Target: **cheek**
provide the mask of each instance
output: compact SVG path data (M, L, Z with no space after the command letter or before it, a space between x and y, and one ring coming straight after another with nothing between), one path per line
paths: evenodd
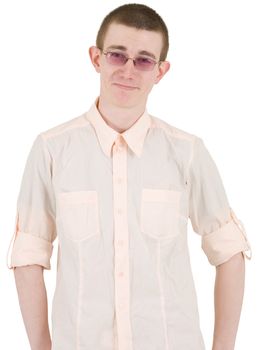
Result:
M110 74L107 74L109 73L105 71L103 74L102 72L100 77L101 87L105 89L106 90L108 90L110 88L111 78Z
M155 76L151 76L149 77L145 77L142 81L142 86L144 90L149 91L150 91L155 83Z
M102 83L106 83L105 84L111 81L113 77L114 73L112 68L111 70L111 67L102 66L101 68L100 75L100 81L101 79Z

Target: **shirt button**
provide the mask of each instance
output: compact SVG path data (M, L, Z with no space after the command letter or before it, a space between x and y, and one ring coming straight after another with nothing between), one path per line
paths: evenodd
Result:
M124 145L122 138L121 137L119 138L118 139L115 143L118 149L123 149Z
M120 216L122 214L122 210L123 209L119 208L118 207L117 212Z
M124 274L123 272L119 272L118 276L121 278L125 275Z
M119 246L123 246L123 240L118 240L118 244Z
M117 308L121 310L123 309L123 304L122 303L118 303ZM115 347L115 349L116 349L116 348Z
M120 177L117 178L117 183L120 184L122 183L122 178Z

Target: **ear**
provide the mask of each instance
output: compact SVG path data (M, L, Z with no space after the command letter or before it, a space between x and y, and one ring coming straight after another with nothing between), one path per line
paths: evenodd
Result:
M168 61L164 61L162 62L161 62L158 68L158 73L155 80L155 84L157 84L169 70L170 68L170 63Z
M99 74L100 70L100 51L101 53L100 49L95 46L91 46L89 49L89 53L90 59L97 73L98 72Z

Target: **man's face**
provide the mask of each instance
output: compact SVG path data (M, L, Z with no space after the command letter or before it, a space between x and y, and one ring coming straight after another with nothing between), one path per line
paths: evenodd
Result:
M141 71L136 68L132 60L128 60L126 64L122 66L116 66L108 63L105 55L97 47L91 47L89 51L91 59L96 71L100 73L100 96L109 103L118 107L128 108L132 108L146 103L148 95L154 84L158 83L163 76L169 70L169 64L167 61L154 66L153 70L149 71ZM152 59L159 61L163 43L161 34L157 32L142 30L125 26L120 24L112 23L109 27L104 39L103 51L113 51L119 53L124 53L129 57L133 58L138 56Z

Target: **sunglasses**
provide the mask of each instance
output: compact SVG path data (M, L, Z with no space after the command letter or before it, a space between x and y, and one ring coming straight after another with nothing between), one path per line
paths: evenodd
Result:
M102 50L104 49L99 48L106 57L107 62L112 65L117 66L122 66L126 64L129 59L133 60L133 61L135 68L141 71L152 71L156 64L161 62L163 61L156 61L150 58L143 56L138 56L134 58L130 58L125 54L120 52L114 51L108 51L106 52Z

